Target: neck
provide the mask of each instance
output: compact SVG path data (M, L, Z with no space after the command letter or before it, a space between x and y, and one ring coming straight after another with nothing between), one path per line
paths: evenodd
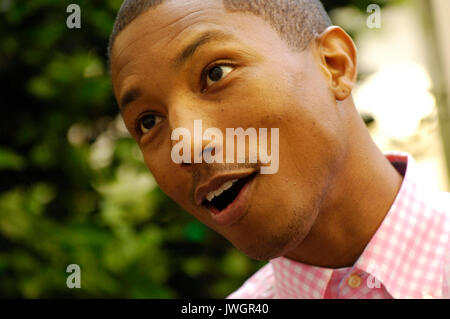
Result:
M299 246L285 255L285 257L307 264L329 268L338 268L352 266L360 256L387 214L397 195L402 182L402 177L389 162L372 140L365 126L355 110L350 116L349 123L357 123L351 125L347 136L351 136L352 140L348 148L346 158L342 162L342 166L331 187L319 212L317 219L308 235Z

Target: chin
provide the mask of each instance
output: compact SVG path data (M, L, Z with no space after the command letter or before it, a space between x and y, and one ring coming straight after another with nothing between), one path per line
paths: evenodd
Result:
M258 251L250 251L244 250L237 248L240 250L247 256L252 259L259 261L268 261L279 257L283 255L282 254L274 252L275 251L266 251L262 250Z
M243 247L242 243L234 245L234 246L250 258L255 260L262 261L266 261L280 257L284 255L296 246L299 241L297 236L292 236L295 234L289 233L287 234L278 235L272 236L267 236L267 235L252 243ZM306 236L302 236L303 238Z
M246 255L251 258L256 260L265 261L281 257L298 248L307 236L313 225L317 215L315 210L297 210L291 215L291 219L289 222L270 230L271 231L253 233L250 240L235 240L232 244Z

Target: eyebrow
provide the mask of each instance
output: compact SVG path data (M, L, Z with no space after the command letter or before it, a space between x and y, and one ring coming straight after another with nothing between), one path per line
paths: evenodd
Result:
M127 105L128 105L139 98L142 94L141 90L138 88L132 88L128 90L127 90L125 94L121 97L119 105L120 110L123 111L124 111Z
M222 41L235 39L235 37L229 33L219 30L211 30L203 33L199 36L182 50L176 57L173 62L176 68L180 68L188 59L192 57L197 50L202 46L208 43L218 41Z
M219 30L210 30L202 33L197 37L188 45L182 50L176 56L172 61L176 69L181 68L195 53L200 47L209 43L217 41L223 41L236 39L232 34ZM142 95L142 91L138 88L132 88L127 90L120 100L119 107L121 111L124 111L127 106L131 103L136 100Z

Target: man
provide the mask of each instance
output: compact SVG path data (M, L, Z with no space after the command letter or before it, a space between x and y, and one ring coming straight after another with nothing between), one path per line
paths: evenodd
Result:
M125 0L119 13L112 33L109 47L113 88L126 126L141 148L145 162L163 191L194 217L226 238L251 258L270 261L229 298L440 298L444 296L444 266L449 224L450 201L446 195L429 192L418 179L413 159L407 154L382 154L372 140L354 105L351 94L357 74L357 54L353 40L340 28L332 25L319 0L164 0ZM183 149L183 161L173 160L173 150L179 141L172 132L180 128L194 136L196 121L201 121L203 127L216 128L223 132L228 128L279 128L279 139L271 139L279 154L278 170L272 174L261 174L268 163L260 159L254 163L248 160L252 152L245 152L246 162L207 163L195 160L205 152L222 154L232 151L219 143L208 144L212 139L202 139L200 152L194 141L185 140L190 150Z

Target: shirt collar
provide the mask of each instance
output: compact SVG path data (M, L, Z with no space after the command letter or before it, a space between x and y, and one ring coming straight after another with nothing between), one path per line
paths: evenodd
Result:
M391 163L404 177L399 193L382 223L358 259L352 267L333 269L307 265L282 257L271 260L275 278L275 292L279 298L324 298L327 287L333 274L344 272L348 275L357 272L367 273L380 282L391 296L395 298L422 298L425 293L439 298L442 294L442 264L444 245L447 241L447 236L444 231L446 221L445 216L442 212L433 210L427 202L430 198L421 178L418 174L416 164L409 154L397 152L391 152L385 155Z

